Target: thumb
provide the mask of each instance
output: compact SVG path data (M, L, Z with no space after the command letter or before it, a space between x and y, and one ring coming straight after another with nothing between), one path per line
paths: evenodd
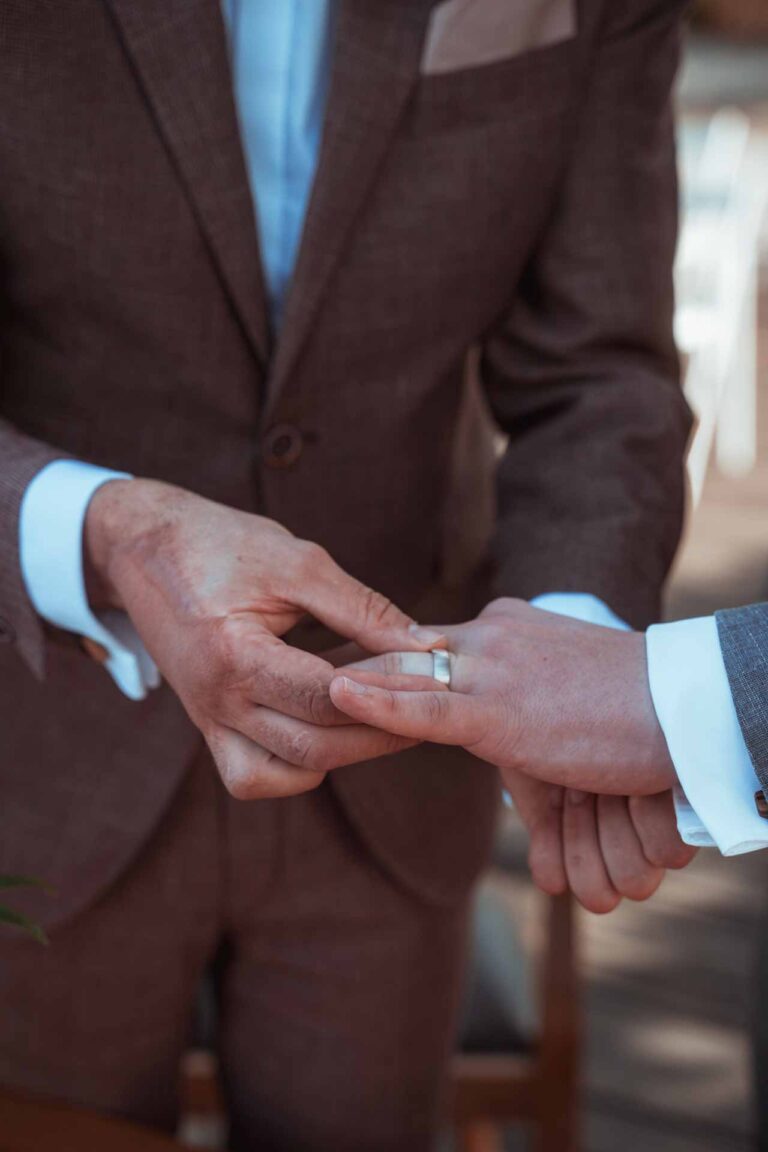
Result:
M422 628L383 595L366 586L344 571L325 553L318 550L313 570L300 592L300 606L332 630L353 641L369 652L378 653L401 650L408 651L422 651L447 645L444 634L434 629Z

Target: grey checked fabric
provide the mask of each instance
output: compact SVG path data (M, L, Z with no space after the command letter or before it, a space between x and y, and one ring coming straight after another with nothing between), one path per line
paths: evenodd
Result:
M726 668L738 717L755 770L764 789L768 791L768 602L717 613L717 623Z

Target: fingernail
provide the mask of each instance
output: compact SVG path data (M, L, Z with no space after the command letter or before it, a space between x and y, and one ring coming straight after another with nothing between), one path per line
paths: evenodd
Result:
M423 627L417 624L413 624L409 626L409 631L414 638L420 643L432 647L444 646L447 639L445 635L433 629Z
M368 690L367 686L363 684L350 679L346 677L341 677L339 682L343 692L361 695L368 694Z

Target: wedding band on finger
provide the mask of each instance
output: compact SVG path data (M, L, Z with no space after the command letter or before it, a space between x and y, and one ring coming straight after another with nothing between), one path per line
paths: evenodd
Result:
M450 654L446 651L442 649L433 649L431 652L433 664L432 673L433 679L449 688L451 687L451 663Z

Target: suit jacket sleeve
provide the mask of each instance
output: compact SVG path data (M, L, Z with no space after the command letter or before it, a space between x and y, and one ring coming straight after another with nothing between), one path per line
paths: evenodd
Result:
M51 461L62 458L65 454L20 433L4 420L0 419L0 641L15 645L28 664L37 675L42 675L44 664L44 639L43 626L32 605L26 590L21 570L19 548L19 518L22 499L27 486L36 474Z
M726 670L738 718L751 759L762 787L768 793L768 602L717 613L718 632Z
M677 227L677 190L670 90L678 63L682 4L643 0L611 0L603 6L603 22L592 61L585 70L585 91L556 207L530 261L511 311L486 342L481 359L481 375L494 416L510 439L498 476L498 522L494 549L499 593L531 597L550 591L592 592L635 627L644 627L658 615L660 591L679 538L684 507L684 455L691 420L680 389L678 360L674 344L672 271Z

